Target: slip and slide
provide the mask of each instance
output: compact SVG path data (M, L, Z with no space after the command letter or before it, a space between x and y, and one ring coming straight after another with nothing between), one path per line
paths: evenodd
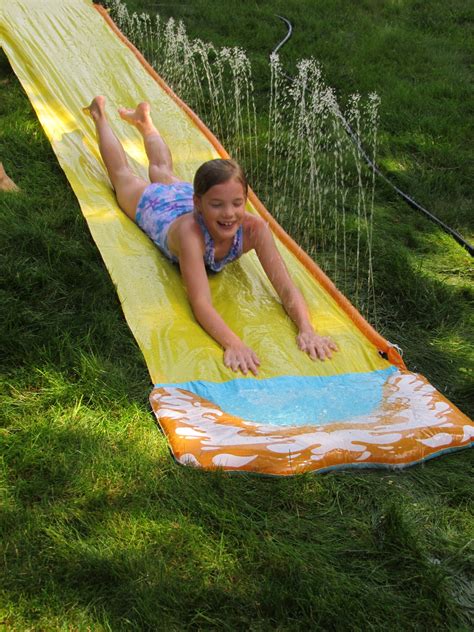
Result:
M198 165L209 159L228 156L217 140L192 111L166 85L135 48L120 33L103 8L85 0L0 0L0 43L29 98L75 194L118 293L126 320L145 358L154 387L150 396L151 405L177 462L201 468L274 475L357 467L400 468L474 444L474 423L421 376L407 370L395 347L378 335L316 265L279 226L251 191L247 211L261 214L269 223L287 267L309 305L312 321L322 335L330 335L341 349L330 361L313 362L296 347L294 329L254 254L248 254L209 279L214 303L228 324L254 349L262 362L258 378L238 376L223 365L221 348L195 322L176 266L167 261L139 228L119 209L98 151L93 123L81 110L97 94L107 94L110 121L137 173L146 178L147 161L138 132L113 113L114 108L149 100L154 121L171 150L177 175L190 182Z

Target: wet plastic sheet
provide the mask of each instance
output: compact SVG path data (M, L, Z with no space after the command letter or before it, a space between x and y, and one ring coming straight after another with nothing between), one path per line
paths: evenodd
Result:
M10 0L1 0L0 41L34 108L79 201L89 227L119 294L125 317L143 353L155 387L149 399L178 461L199 466L282 474L337 467L383 465L400 467L472 443L474 424L422 378L408 372L394 349L370 327L309 258L289 239L252 193L247 210L262 213L273 229L278 246L293 277L308 301L312 321L320 333L331 335L341 349L331 361L314 363L296 348L295 331L253 253L246 256L209 279L214 303L231 327L256 351L263 363L259 378L238 378L222 364L222 349L196 324L186 298L178 270L162 256L145 235L119 210L96 144L93 123L81 110L97 94L107 95L109 118L137 174L146 178L146 158L138 132L120 119L115 111L119 105L132 106L143 100L151 102L154 121L172 150L177 176L189 181L201 162L227 153L190 110L180 102L107 21L107 16L86 0ZM281 418L281 398L287 396L286 414ZM380 356L382 350L391 362Z

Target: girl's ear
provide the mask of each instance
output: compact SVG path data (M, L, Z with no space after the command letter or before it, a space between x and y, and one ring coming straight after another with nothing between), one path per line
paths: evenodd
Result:
M201 211L201 198L195 194L193 194L193 201L195 210L200 213Z

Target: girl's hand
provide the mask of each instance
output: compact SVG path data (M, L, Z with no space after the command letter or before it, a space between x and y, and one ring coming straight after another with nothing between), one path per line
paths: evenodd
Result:
M260 361L254 352L241 341L234 343L225 348L224 355L224 362L225 366L230 368L236 373L239 369L246 376L249 370L256 376L258 373L258 366L260 366Z
M319 359L323 361L327 358L330 359L332 356L332 351L336 351L338 350L336 345L329 337L317 335L312 329L307 331L301 331L297 337L297 343L299 348L310 356L310 358L314 360Z

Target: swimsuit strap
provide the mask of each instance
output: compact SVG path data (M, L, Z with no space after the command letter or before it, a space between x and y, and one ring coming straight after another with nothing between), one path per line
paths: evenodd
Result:
M205 250L204 259L206 267L215 272L221 271L226 264L238 258L242 255L243 247L243 227L240 226L234 237L230 250L224 258L216 261L215 256L215 248L214 241L208 230L200 213L195 212L195 216L203 233L205 241Z

